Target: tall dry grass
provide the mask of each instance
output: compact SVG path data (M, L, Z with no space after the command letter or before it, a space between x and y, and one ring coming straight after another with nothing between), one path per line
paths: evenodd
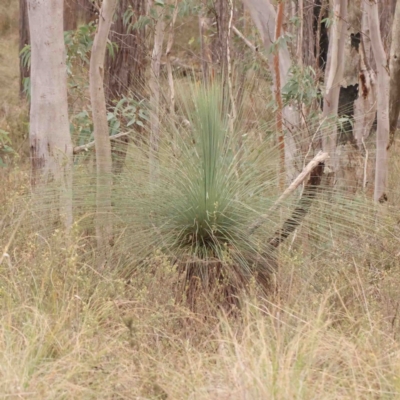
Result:
M94 257L82 232L75 226L72 241L56 230L49 238L31 231L23 222L18 228L14 222L19 218L15 216L2 222L1 246L16 232L0 270L0 398L55 399L266 399L394 399L400 396L399 376L400 360L398 307L400 299L398 289L400 277L396 266L385 268L387 261L372 249L370 244L352 253L344 252L341 259L305 259L299 251L284 255L276 279L276 291L266 298L258 298L250 294L241 299L242 309L230 318L217 309L210 313L211 305L195 314L176 302L173 294L176 277L175 267L160 252L148 260L147 268L139 271L128 280L119 278L124 261L101 273L93 269Z

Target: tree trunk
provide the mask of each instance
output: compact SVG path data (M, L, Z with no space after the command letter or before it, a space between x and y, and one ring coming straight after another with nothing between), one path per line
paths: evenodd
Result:
M171 60L171 54L174 41L174 29L179 9L178 4L178 0L174 0L174 8L171 19L169 25L169 29L167 45L166 51L165 56L166 54L166 62L170 97L169 100L169 106L168 106L170 114L174 121L175 115L175 89L173 75Z
M388 157L389 129L389 101L390 79L386 55L381 36L377 3L373 0L369 0L367 7L369 19L369 24L371 36L371 43L377 70L377 84L379 89L377 92L377 119L376 154L375 182L374 199L377 202L383 202L387 200L387 194L386 194L388 174Z
M63 21L64 27L64 31L74 30L77 28L78 18L77 20L78 10L78 4L77 0L64 0L64 17Z
M203 82L208 83L212 79L214 74L213 71L212 59L211 54L209 34L210 28L209 18L208 18L203 10L199 15L199 30L201 50L201 64L202 68Z
M29 25L27 5L27 0L19 0L19 53L26 45L30 44ZM24 79L29 78L30 74L29 67L23 65L21 58L20 59L20 96L23 97L25 96L24 91Z
M347 0L334 0L334 19L331 28L331 36L329 44L328 57L326 72L325 87L323 110L323 118L329 118L336 117L338 113L340 86L343 77L344 63L344 54L346 34L346 28L345 23L347 16ZM328 130L328 134L322 137L322 145L323 151L327 152L330 157L329 162L329 166L333 171L337 170L338 165L336 157L337 133L337 125L333 121L332 128Z
M103 78L104 78L104 65L107 40L116 6L117 0L103 0L99 21L93 44L90 62L90 95L93 118L96 155L97 183L96 205L97 209L96 214L96 230L98 258L98 267L103 267L106 258L112 231L110 216L111 206L112 169L111 150L111 146L109 136Z
M113 23L113 28L110 33L109 38L111 42L116 43L118 47L112 56L107 51L106 60L106 76L105 80L106 94L106 103L108 108L112 108L112 102L118 100L124 96L130 96L139 101L144 98L145 76L145 70L146 66L145 55L145 28L129 30L129 25L135 24L141 16L145 15L145 0L119 0L116 10L116 17ZM122 170L126 156L127 148L129 140L129 136L124 136L112 147L113 159L113 172L118 174ZM128 10L128 6L132 8L133 14L131 18L124 24L124 13ZM134 128L139 129L138 124Z
M67 227L72 226L72 154L73 150L69 127L67 95L67 73L65 61L65 50L63 32L63 0L28 0L28 9L31 43L31 77L30 142L32 177L32 185L36 185L44 180L54 179L61 186L61 212Z
M212 50L213 64L218 66L218 71L225 80L228 73L227 68L228 38L228 24L230 11L229 4L229 0L214 0L214 11L215 17L216 33L213 37L212 44Z
M142 97L145 81L144 82L145 64L145 33L144 28L138 29L128 30L128 26L124 24L123 17L129 6L133 9L133 15L127 24L132 25L136 23L141 16L145 15L145 4L144 0L119 0L116 10L116 17L114 20L112 30L110 31L109 40L117 45L118 49L111 55L107 52L106 59L106 91L107 105L113 100L119 99L130 92L139 101Z
M164 9L158 10L158 17L155 29L154 40L154 45L151 58L151 63L149 84L150 90L150 163L151 179L154 179L157 165L157 157L160 134L159 106L160 100L160 81L159 83L161 61L163 42L165 30Z
M83 15L86 23L89 19L89 15L93 15L93 6L89 1L91 0L64 0L63 9L63 23L64 31L76 29L80 14ZM19 51L21 51L25 45L30 45L29 25L27 7L27 0L19 0ZM23 65L20 59L20 96L24 98L24 79L31 77L29 67Z
M397 1L393 22L392 35L392 40L390 52L390 93L389 108L390 130L390 144L393 143L398 121L400 110L400 35L400 1Z
M285 182L285 151L283 129L283 120L282 110L283 108L281 92L281 81L279 65L280 55L280 51L279 46L275 49L274 60L275 91L275 100L277 105L276 118L276 123L277 135L280 157L280 176L279 180L280 190L283 191ZM279 0L277 7L277 14L275 30L275 43L281 37L284 13L284 0Z
M362 5L361 30L362 34L360 38L359 53L360 54L359 61L359 95L354 105L354 123L353 132L359 149L364 149L365 141L369 135L376 116L376 110L377 106L376 101L376 75L371 67L369 62L371 55L371 38L369 26L369 17L368 13L365 9L366 6L364 1Z

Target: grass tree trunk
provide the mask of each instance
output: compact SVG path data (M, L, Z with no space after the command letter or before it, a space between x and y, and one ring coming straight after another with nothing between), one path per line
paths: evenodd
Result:
M328 57L326 70L325 87L323 110L323 117L328 119L336 117L338 113L340 86L343 77L344 63L344 56L346 33L346 28L345 23L347 16L347 0L334 0L334 13L329 44ZM335 172L337 168L336 152L337 138L337 128L336 121L332 121L332 126L322 138L322 149L330 155L329 166Z
M390 143L393 142L400 111L400 67L400 1L398 1L396 5L392 30L392 40L390 52L390 90L389 109L390 131Z
M65 221L66 226L70 227L72 223L72 144L69 127L67 95L67 71L65 61L65 50L63 32L63 0L28 0L28 9L31 45L31 96L30 119L30 143L32 178L33 186L52 180L60 186L61 214Z
M110 218L111 206L112 169L111 148L107 118L107 114L103 81L104 77L104 64L107 40L116 6L117 0L104 0L100 12L99 22L94 40L90 62L90 94L93 117L96 154L97 184L96 205L97 210L96 215L96 232L98 251L98 266L104 265L112 232L111 222Z
M376 156L375 179L374 200L377 202L383 202L387 200L387 196L386 192L387 188L388 172L388 155L389 133L389 102L390 80L389 71L387 63L387 59L381 36L378 9L378 4L374 1L368 1L367 10L369 18L369 24L371 36L371 44L377 70L377 123L376 146Z
M275 35L276 13L272 3L268 0L243 0L244 4L250 12L253 21L259 31L265 48L270 55L269 60L270 69L273 70L273 57L271 54L272 39ZM296 177L296 169L294 163L297 150L292 133L298 124L299 118L298 112L290 106L284 106L282 112L283 120L283 124L287 129L284 136L285 142L284 142L286 173L286 178L290 181ZM286 46L282 45L279 50L280 91L287 82L289 78L289 70L291 66L291 61L290 54ZM276 76L274 76L275 82L275 86L279 88L279 84L276 86Z
M157 6L158 9L157 14L157 22L155 27L154 44L151 59L150 77L149 81L150 93L150 162L151 178L154 178L157 166L157 157L160 135L160 104L160 81L159 83L162 50L165 31L164 9Z

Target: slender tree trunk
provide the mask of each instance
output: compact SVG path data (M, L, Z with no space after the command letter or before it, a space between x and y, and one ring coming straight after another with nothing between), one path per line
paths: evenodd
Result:
M344 63L344 53L346 34L346 28L345 23L347 16L347 0L334 0L334 18L331 30L331 35L328 54L328 64L326 70L325 88L323 111L323 118L337 117L338 112L340 85L343 77ZM327 152L330 156L329 165L334 172L338 168L336 156L337 134L337 127L336 123L332 123L332 128L322 137L322 145L323 151Z
M397 1L392 28L392 40L390 52L390 93L389 108L390 130L390 145L393 143L399 117L400 109L400 38L400 1Z
M95 35L90 62L90 94L93 117L95 146L96 151L97 186L96 205L97 209L96 222L96 230L98 258L98 267L103 266L106 258L112 231L110 216L111 205L112 168L111 151L111 147L106 113L107 114L104 89L104 65L107 40L116 6L117 0L104 0L100 12L99 24Z
M230 11L229 4L229 0L215 0L214 3L215 20L216 32L212 37L212 52L213 64L219 67L218 72L220 73L224 80L227 78L228 71L227 64L227 57L228 50L227 46L229 41L227 36L229 31L228 24Z
M155 29L154 41L154 45L152 53L149 84L150 90L150 163L151 179L154 179L157 165L157 158L160 134L160 114L159 110L160 96L160 83L159 81L162 50L165 30L164 9L158 10L158 18Z
M26 45L30 44L29 25L27 5L27 0L19 0L19 51L21 51ZM29 67L23 65L21 58L20 61L20 96L23 97L25 96L24 91L24 79L29 78L30 74Z
M53 179L60 187L61 213L67 227L72 226L72 154L73 148L69 128L67 94L67 73L65 61L65 50L63 32L63 0L28 0L28 9L31 45L31 75L30 144L32 175L32 182L33 186Z
M388 170L388 155L389 133L389 98L390 82L389 69L387 64L387 60L381 36L377 3L373 0L369 0L367 7L369 18L369 24L371 36L371 43L377 70L377 83L378 87L377 96L377 118L376 155L375 181L374 200L377 202L383 202L387 200L387 196L386 192L387 188Z
M201 50L201 61L203 78L203 82L208 83L211 77L212 80L214 74L213 69L211 56L211 52L209 40L209 18L206 16L204 10L199 16L199 27Z
M283 119L282 110L283 108L281 92L281 81L279 64L280 56L280 51L279 46L275 49L274 60L275 88L275 98L277 106L276 119L277 136L280 155L280 180L279 178L281 192L284 190L285 180L285 149L283 131ZM282 28L284 13L284 0L280 0L277 7L277 14L275 30L275 41L276 43L281 36L282 32Z
M166 54L166 62L170 97L169 101L169 111L172 118L174 119L175 115L175 89L171 61L171 54L174 41L174 28L178 14L179 9L177 0L174 0L174 8L171 20L170 19L168 38L166 51L165 56Z

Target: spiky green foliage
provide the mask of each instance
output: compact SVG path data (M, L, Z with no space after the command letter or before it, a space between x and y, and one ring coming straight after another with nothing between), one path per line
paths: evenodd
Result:
M175 133L177 154L173 156L172 147L167 143L161 146L157 176L152 182L149 170L147 152L133 146L128 157L125 172L119 177L114 189L115 201L114 210L126 224L124 236L120 241L135 257L142 260L159 250L173 258L184 269L196 268L195 276L207 283L215 267L217 276L229 276L234 284L248 282L257 268L265 274L271 271L270 263L273 256L267 252L269 247L265 237L273 232L280 218L268 222L256 235L249 235L250 224L269 207L278 193L276 185L274 164L277 152L273 149L266 151L266 143L261 150L251 146L240 148L237 139L239 132L232 132L229 128L227 103L220 86L214 85L209 87L192 86L184 97L182 113L189 122L186 127L180 126Z

